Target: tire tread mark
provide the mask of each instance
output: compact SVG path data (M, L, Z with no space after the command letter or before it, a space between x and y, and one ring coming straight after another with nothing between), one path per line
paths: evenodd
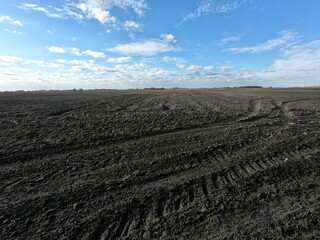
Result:
M202 177L201 186L202 186L202 190L204 194L204 195L208 195L207 181L205 177Z
M190 186L188 192L189 201L192 202L194 201L195 197L195 195L194 190L192 186Z
M160 199L156 204L156 217L160 217L163 216L164 208L164 206L163 199Z
M133 230L142 227L147 228L151 223L154 216L157 218L170 214L175 211L179 211L199 198L206 196L222 189L230 184L233 184L240 180L251 176L258 172L268 170L268 169L283 163L283 158L285 154L278 153L276 158L271 156L262 160L257 160L245 165L240 165L230 168L228 171L224 170L201 176L198 178L194 179L188 183L184 183L176 188L176 191L172 192L167 192L169 196L159 199L155 199L153 204L155 211L153 211L151 209L145 218L143 213L140 214L138 222L136 222L135 218L131 216L129 221L127 221L127 216L122 218L118 225L114 229L115 235L109 234L112 237L125 237ZM296 158L310 153L314 149L306 147L306 148L300 151L293 150L295 151L288 152ZM179 194L176 196L172 197L174 192ZM155 216L151 213L155 212Z
M268 168L264 161L261 160L256 163L259 164L260 167L265 170L266 169Z
M116 230L115 231L115 237L117 238L121 237L124 232L126 227L128 223L128 220L126 215L123 216L125 217L123 217L118 225Z
M261 169L261 165L260 167L257 162L254 162L250 165L256 170L254 171L259 171L263 169L262 167Z
M234 181L235 180L241 177L238 176L238 174L236 169L232 169L230 172L230 174Z
M245 165L244 168L245 172L246 170L247 175L253 173L253 170L250 165Z
M217 178L217 174L216 173L212 173L214 174L211 174L211 182L212 186L216 189L219 189L219 186Z

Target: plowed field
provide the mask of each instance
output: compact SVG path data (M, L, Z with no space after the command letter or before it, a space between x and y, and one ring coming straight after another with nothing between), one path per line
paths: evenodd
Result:
M83 91L0 93L0 239L213 239L320 239L320 88L304 89L226 89L111 91Z

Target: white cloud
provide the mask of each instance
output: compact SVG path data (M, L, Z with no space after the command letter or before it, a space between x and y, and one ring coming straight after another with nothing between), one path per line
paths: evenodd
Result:
M158 57L147 57L141 59L152 59L152 65L156 60L165 61L179 61L176 68L170 67L170 71L159 68L154 68L146 64L146 61L127 63L129 60L133 61L132 57L126 56L118 58L107 58L107 60L100 61L101 66L93 60L67 59L57 59L53 61L33 60L12 56L0 56L0 79L5 79L0 82L0 88L5 90L14 89L28 89L32 88L37 89L50 89L57 88L61 89L72 88L107 88L120 88L153 87L208 87L252 85L275 86L305 86L320 85L320 40L304 43L298 42L294 39L277 47L281 47L280 57L274 60L273 64L261 71L257 72L248 69L238 68L231 66L221 66L215 62L210 65L194 65L180 64L179 58L171 57L171 55ZM162 36L158 39L148 40L151 42L159 43L174 47L173 42L175 38ZM135 53L151 54L159 53L159 49L146 49L144 44L140 49L129 50ZM76 58L75 53L79 53L83 55L82 50L75 48L62 48L58 51L63 51ZM115 63L115 66L107 67L107 62ZM55 53L60 47L52 46ZM60 67L54 71L46 68ZM137 42L141 44L149 41Z
M31 72L32 70L27 68L17 67L13 67L9 69L12 71L23 72Z
M23 26L23 23L19 20L13 20L11 17L7 16L0 16L0 23L4 22L8 22L8 23L16 25Z
M23 24L20 20L16 20L12 22L12 24L19 25L19 26L23 26Z
M124 9L132 9L139 17L143 16L146 9L147 9L147 5L146 0L110 0L106 1L94 0L83 0L82 2L86 3L87 4L98 5L105 9L111 9L114 7L116 7Z
M236 53L242 53L246 52L255 53L259 53L277 48L278 47L288 47L292 45L297 39L297 37L295 33L288 31L284 31L280 32L281 37L276 39L268 40L267 42L263 43L254 46L248 47L234 48L230 48L227 50Z
M160 41L146 41L144 42L136 42L128 44L120 44L112 48L108 49L109 51L118 53L123 54L129 54L138 55L151 56L159 54L157 53L167 52L175 50L176 49L172 46Z
M16 62L21 61L24 59L20 57L8 56L0 56L0 62Z
M194 65L189 65L181 64L177 64L178 67L182 69L189 70L195 70L203 68L202 67Z
M62 18L65 16L57 12L52 12L46 8L38 6L37 4L31 4L25 3L20 6L21 9L30 10L39 11L44 13L49 17L58 18Z
M169 63L169 61L176 62L181 61L179 62L184 61L186 61L184 59L175 57L164 56L163 58L162 56L162 60L164 61L168 61Z
M82 55L77 48L71 48L71 53L75 55L80 56Z
M174 36L170 34L165 34L167 35L161 35L162 39L149 40L141 42L135 42L127 44L120 44L112 48L108 49L108 51L128 55L135 55L152 56L156 55L160 53L168 52L172 51L176 51L180 50L176 48L170 43L174 40Z
M141 27L142 26L138 23L134 21L125 21L123 25L126 30L137 29Z
M239 8L246 0L226 0L222 1L210 0L203 0L201 1L200 1L196 9L191 13L185 17L184 17L182 21L179 25L183 24L185 21L190 20L211 14L224 14L235 10Z
M66 50L64 48L55 46L52 46L47 48L49 52L58 53L66 53Z
M115 88L174 87L212 87L254 85L273 86L286 85L292 86L299 85L297 79L300 78L300 84L305 85L316 85L317 81L319 82L319 71L312 68L316 67L319 69L319 52L320 46L314 43L312 47L304 45L296 46L297 51L288 55L284 55L279 62L275 62L271 71L271 67L266 71L257 73L237 72L233 73L229 72L236 67L224 66L226 67L189 65L185 65L181 67L190 69L190 72L170 71L159 68L153 68L141 62L124 65L117 65L111 68L95 64L93 60L87 61L77 60L57 59L56 62L68 65L67 69L62 71L61 67L55 72L50 71L50 73L43 71L39 68L36 72L14 66L10 67L0 68L0 78L6 79L0 82L0 88L7 90L26 89L24 90L47 89L97 88ZM302 69L290 69L286 72L281 72L280 69L285 70L285 64L291 64L292 62L281 62L296 59L300 61L305 57L311 57L313 52L316 56ZM287 73L292 70L296 71L290 75ZM296 73L300 74L293 78ZM273 79L278 79L278 85L276 81Z
M142 26L138 23L133 21L126 21L123 23L118 23L116 18L111 12L114 7L126 10L130 9L134 12L140 17L144 16L145 11L147 8L147 4L146 0L106 0L108 1L100 0L69 0L60 7L56 7L48 5L46 6L40 6L36 4L32 3L24 3L19 6L20 9L37 11L46 14L48 17L64 19L68 18L72 18L80 20L87 19L94 19L98 21L103 24L108 24L117 29L124 29L128 30L140 28ZM17 21L14 23L19 24Z
M107 62L112 63L123 63L132 61L132 58L130 57L120 57L118 58L109 58L107 61Z
M116 70L112 68L108 68L100 65L94 64L86 64L84 65L73 66L72 65L71 70L76 72L79 71L91 71L95 73L96 74L101 74L114 73L115 71Z
M217 67L218 70L225 73L225 72L229 72L237 69L237 67L229 66L220 66L222 67Z
M112 16L111 16L110 12L104 9L102 5L104 4L100 1L90 0L92 1L85 1L85 3L77 4L77 8L81 9L84 13L88 19L95 19L102 23L103 24L113 22L117 21L116 20L116 18Z
M17 68L17 64L24 65L36 64L40 66L47 67L58 67L61 65L54 63L48 62L42 61L44 60L39 60L25 59L20 57L10 56L0 56L0 65L7 66L16 66Z
M97 73L108 73L115 72L115 69L106 67L101 65L96 64L93 60L86 61L82 60L78 60L56 59L56 62L63 64L72 65L71 67L71 71L76 72L91 71Z
M221 39L221 41L216 45L222 46L228 44L230 42L232 42L240 40L241 38L237 36L233 36L229 37Z
M288 49L286 49L286 51L284 53L285 56L290 56L301 53L309 49L313 49L318 47L320 44L320 40L316 40L305 44L299 45L293 45Z
M74 59L75 60L60 59L56 59L55 61L62 64L75 65L79 65L85 67L90 66L95 64L93 60L91 60L87 61Z
M117 69L122 69L127 71L128 70L137 71L135 70L140 70L144 69L149 68L149 65L148 65L144 63L133 63L135 64L127 65L118 65L114 66L116 70Z
M105 54L101 52L96 52L91 50L87 50L82 52L83 54L91 56L95 58L105 58L106 56Z
M238 68L231 66L203 66L193 65L177 64L178 67L182 69L187 70L196 71L194 70L203 71L210 71L214 70L219 72L223 72L224 73L232 71Z
M96 52L91 50L87 50L80 52L79 49L75 48L66 48L54 46L50 46L52 47L48 47L48 51L50 52L57 53L67 53L72 54L77 56L88 55L95 58L104 58L107 56L104 53L100 52Z
M36 64L43 67L47 67L56 68L62 66L59 64L48 62L41 60L37 60L25 59L22 64Z
M11 17L7 16L0 16L0 23L5 22L11 22L12 21Z
M258 74L262 78L278 86L301 86L320 85L320 39L306 44L300 45L296 45L292 46L284 52L281 58L275 60L272 65Z
M110 0L106 1L96 0L83 0L79 3L74 5L74 6L82 11L88 19L95 19L103 24L108 23L116 23L116 18L110 14L110 10L115 7L126 9L132 9L136 14L140 16L140 17L144 15L144 12L147 7L146 0ZM136 28L140 26L132 21L127 21L123 24L125 28Z
M4 29L4 31L10 33L15 34L22 35L22 33L18 31L6 29Z
M87 62L83 60L74 60L60 59L56 59L56 62L65 64L80 65L84 65L89 63L90 63L90 64L95 62L92 60L88 62Z
M167 42L176 42L174 35L170 34L168 34L164 33L166 34L161 34L161 36L159 37L161 37Z
M72 66L71 69L73 71L85 71L89 69L84 66Z
M39 6L36 4L31 4L25 3L19 6L20 9L37 11L42 12L48 16L48 17L57 18L62 18L60 19L71 17L78 19L82 19L83 18L82 14L80 14L74 11L70 10L71 9L67 6L62 7L64 8L59 8L50 6L44 7Z

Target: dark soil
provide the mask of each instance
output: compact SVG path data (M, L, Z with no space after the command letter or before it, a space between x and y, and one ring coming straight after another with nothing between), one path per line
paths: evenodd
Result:
M88 91L0 93L0 239L230 239L320 239L320 89L214 89L212 90Z

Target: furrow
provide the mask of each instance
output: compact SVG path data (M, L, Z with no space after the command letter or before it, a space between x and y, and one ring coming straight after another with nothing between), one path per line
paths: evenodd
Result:
M206 198L210 198L225 187L231 185L240 184L239 180L252 176L258 172L265 171L274 166L283 163L282 159L284 155L280 154L276 157L270 158L262 160L258 160L249 164L243 166L237 165L229 169L204 175L192 180L188 183L184 183L174 189L163 193L162 198L153 200L149 208L140 206L140 208L146 209L144 214L143 209L139 214L123 217L117 224L117 226L112 225L105 231L101 235L101 239L115 239L120 237L125 238L130 237L131 232L140 229L144 229L144 231L151 231L154 219L163 217L165 218L177 211L182 211L186 207L190 208L195 203L197 199ZM299 152L292 151L290 155L299 156L307 155L315 150L309 148Z
M201 185L202 189L204 195L208 195L209 191L208 190L207 183L207 179L204 177L202 177Z

